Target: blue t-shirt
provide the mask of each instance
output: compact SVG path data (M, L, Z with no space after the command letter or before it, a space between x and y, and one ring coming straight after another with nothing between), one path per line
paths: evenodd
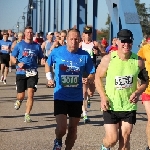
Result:
M11 47L12 42L10 40L4 41L3 39L1 40L0 41L0 52L5 54L9 54L10 51L8 49L12 48Z
M68 51L66 46L62 46L52 50L51 54L49 56L47 62L49 66L52 66L55 62L55 78L56 86L54 90L54 100L58 100L75 101L83 101L83 95L82 82L82 78L83 72L88 72L86 73L91 74L95 73L95 68L93 64L92 60L89 54L85 51L81 49L78 49L78 51L74 53L72 53Z
M17 57L18 61L24 63L23 69L20 69L17 65L16 68L16 74L25 74L25 70L28 69L32 69L36 70L38 68L37 59L37 58L41 59L44 58L42 50L40 45L34 42L32 43L26 43L23 39L21 42L17 43L16 47L15 45L13 52L12 50L12 56Z
M105 53L109 53L111 46L111 45L107 47L105 51L107 52Z

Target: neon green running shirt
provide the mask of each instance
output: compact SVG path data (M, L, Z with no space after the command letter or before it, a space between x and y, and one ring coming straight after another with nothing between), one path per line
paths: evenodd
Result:
M118 55L116 50L115 52L111 52L111 59L108 68L106 76L106 80L105 91L108 97L110 104L110 110L117 111L129 111L136 110L137 108L137 104L130 103L129 99L130 99L131 94L136 91L137 87L137 78L140 71L139 67L138 66L138 57L136 54L132 53L129 60L125 61L121 60Z

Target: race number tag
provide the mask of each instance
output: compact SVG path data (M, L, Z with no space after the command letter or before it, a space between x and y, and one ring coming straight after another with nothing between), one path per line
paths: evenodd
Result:
M34 69L28 69L30 70L26 70L26 77L35 76L37 73L38 72Z
M133 81L133 76L116 76L115 79L115 88L119 90L128 88L132 87Z
M61 75L61 85L65 87L77 87L79 84L79 75Z

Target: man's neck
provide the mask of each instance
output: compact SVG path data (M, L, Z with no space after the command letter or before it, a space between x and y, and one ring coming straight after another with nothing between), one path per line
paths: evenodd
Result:
M33 40L24 39L26 40L23 40L27 43L33 43Z
M70 53L74 53L78 51L78 49L72 50L71 51L67 45L67 49Z
M118 50L117 52L120 59L123 60L128 60L130 57L132 53L133 52L125 53L127 54L122 53Z

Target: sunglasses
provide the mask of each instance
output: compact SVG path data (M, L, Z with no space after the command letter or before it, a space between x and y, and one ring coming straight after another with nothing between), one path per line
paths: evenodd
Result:
M5 33L5 34L2 35L9 35Z
M133 40L129 39L124 39L126 40L121 40L121 43L129 43L129 44L133 43Z

